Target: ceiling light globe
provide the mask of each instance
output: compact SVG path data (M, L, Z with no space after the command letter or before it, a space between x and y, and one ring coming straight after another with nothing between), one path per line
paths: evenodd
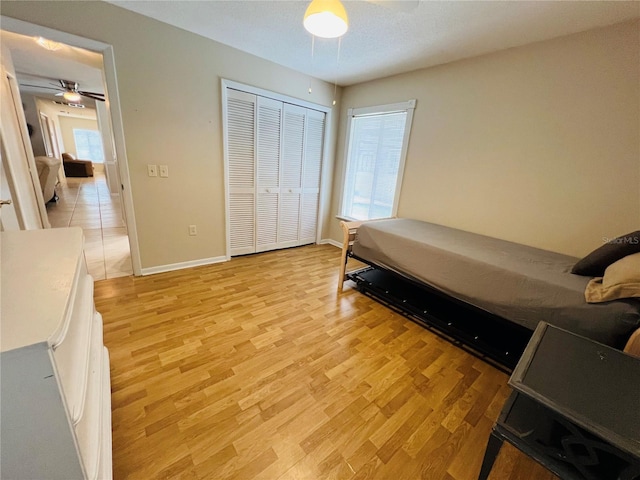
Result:
M63 98L68 101L71 102L75 103L80 102L82 98L81 95L75 92L70 92L68 91L63 94Z
M345 34L348 29L348 18L343 5L339 0L313 0L307 9L305 13L303 24L306 30L317 37L326 38L336 38Z

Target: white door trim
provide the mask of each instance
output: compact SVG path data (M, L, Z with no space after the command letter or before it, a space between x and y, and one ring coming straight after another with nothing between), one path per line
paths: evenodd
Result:
M103 55L103 62L104 80L111 118L118 166L120 175L122 199L124 205L133 272L137 276L142 274L139 246L128 165L125 143L121 109L120 104L113 47L108 44L76 35L4 16L0 16L1 29L29 36L41 36L73 46L98 52Z
M2 56L0 65L2 88L2 95L4 99L1 110L3 119L0 123L0 140L2 144L6 178L9 188L12 192L12 198L20 227L26 230L46 228L50 228L33 154L29 140L26 121L24 115L12 60L8 50L2 45Z

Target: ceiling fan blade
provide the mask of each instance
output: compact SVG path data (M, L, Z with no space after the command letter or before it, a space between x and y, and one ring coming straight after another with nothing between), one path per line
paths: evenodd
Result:
M106 96L102 93L98 92L94 92L77 90L81 95L91 95L103 97Z
M59 79L59 86L51 82L52 87L47 86L22 83L19 85L22 87L28 87L42 89L54 90L60 92L54 95L56 96L63 96L67 92L75 92L85 97L104 102L105 100L105 94L98 92L82 91L77 89L79 86L77 82Z
M79 94L85 97L90 98L95 100L104 102L105 100L102 96L98 96L93 94L89 92L86 92L78 91ZM100 95L102 94L97 94Z
M43 89L47 89L59 91L62 90L58 87L49 87L40 85L36 85L21 83L22 84L18 84L22 87L30 87Z

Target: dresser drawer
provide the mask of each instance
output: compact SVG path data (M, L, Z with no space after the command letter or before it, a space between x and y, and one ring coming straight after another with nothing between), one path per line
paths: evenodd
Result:
M76 302L83 296L82 287L82 283L88 274L86 263L84 255L78 255L76 263L76 269L71 283L69 286L68 300L63 313L60 317L57 327L53 330L49 339L49 343L52 348L55 348L62 343L67 334L71 324L71 320L74 316L74 309L77 309ZM56 284L52 288L57 289Z
M112 436L111 413L111 394L110 377L109 354L107 348L104 346L103 353L102 392L102 402L103 406L102 411L101 451L98 473L98 480L112 480L113 476L112 467Z
M104 352L102 328L102 316L96 312L93 318L91 346L89 365L89 375L82 417L78 421L75 428L81 460L84 466L87 480L95 480L98 476L98 469L101 451L101 442L102 418L104 398L103 393Z
M94 308L93 297L93 278L87 274L78 281L76 296L73 303L64 336L58 339L59 343L53 346L53 356L72 423L76 424L83 415L84 401L86 394L89 367L90 341L92 334L92 329Z

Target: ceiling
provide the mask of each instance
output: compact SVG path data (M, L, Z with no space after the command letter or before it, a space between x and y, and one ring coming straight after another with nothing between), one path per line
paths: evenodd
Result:
M106 0L116 5L206 37L323 80L345 86L373 79L441 64L624 21L640 17L640 1L472 1L392 0L344 0L351 27L341 42L338 62L338 39L316 39L313 60L311 55L312 39L302 26L302 19L309 1L261 1L257 0L161 1Z
M102 55L94 52L62 44L58 50L50 51L38 45L33 37L2 30L0 34L0 42L10 51L21 92L29 93L44 98L61 101L60 97L54 95L58 92L52 87L60 87L59 79L77 82L80 90L93 92L104 93L102 73ZM83 97L82 103L90 106L94 104L93 100Z

